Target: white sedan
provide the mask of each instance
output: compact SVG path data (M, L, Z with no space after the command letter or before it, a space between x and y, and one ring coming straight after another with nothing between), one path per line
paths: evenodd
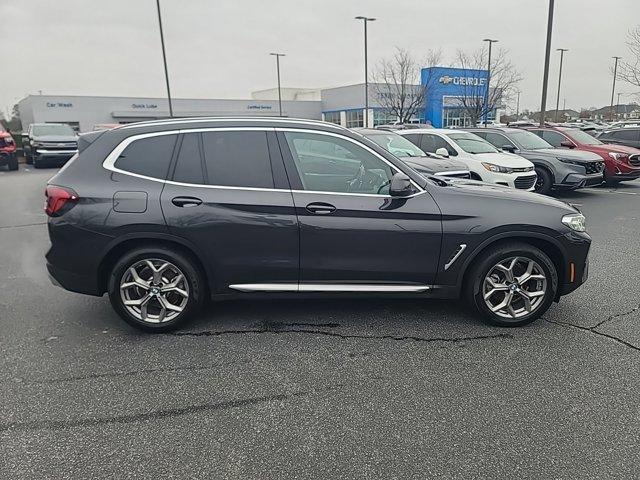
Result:
M529 191L533 191L537 177L532 162L518 155L497 150L494 146L476 135L465 131L444 129L415 129L395 131L406 138L423 150L447 157L452 157L465 163L470 170L472 178L486 182Z

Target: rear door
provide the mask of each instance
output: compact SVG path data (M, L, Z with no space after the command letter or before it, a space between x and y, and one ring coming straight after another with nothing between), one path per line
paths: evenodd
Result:
M219 128L186 131L181 135L179 148L170 177L162 193L162 207L170 231L192 243L202 253L213 275L217 292L223 292L230 287L235 290L253 290L246 285L267 284L286 284L297 285L299 264L298 227L291 193L273 129L265 128Z
M640 148L640 129L630 128L620 130L611 132L604 138L600 139L604 141L633 147Z
M301 291L412 291L433 283L439 260L441 236L441 213L430 195L416 187L416 194L407 198L390 197L389 192L389 181L397 169L372 150L351 138L327 132L277 128L279 141L292 187L300 231Z

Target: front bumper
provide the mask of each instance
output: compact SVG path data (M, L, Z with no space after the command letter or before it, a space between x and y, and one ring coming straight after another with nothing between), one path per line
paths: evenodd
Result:
M596 186L601 185L604 181L603 173L590 174L590 175L575 173L571 173L565 177L561 183L554 185L555 188L561 189L574 190L579 188Z
M77 149L73 150L52 150L43 148L39 148L35 150L35 154L34 159L38 162L44 162L46 161L58 163L64 163L73 157L78 151Z
M573 232L573 231L557 237L563 245L566 253L566 263L562 277L560 281L558 292L558 297L571 293L587 281L589 274L589 251L591 243L591 238L586 232Z

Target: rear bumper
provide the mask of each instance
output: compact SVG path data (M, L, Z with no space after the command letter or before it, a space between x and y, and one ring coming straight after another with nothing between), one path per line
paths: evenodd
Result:
M73 292L97 296L101 296L102 294L99 290L97 283L97 276L83 275L61 269L49 263L46 264L50 280L54 285Z

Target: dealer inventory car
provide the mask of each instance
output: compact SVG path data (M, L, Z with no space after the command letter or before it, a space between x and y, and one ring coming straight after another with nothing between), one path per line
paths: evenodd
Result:
M18 159L16 155L16 144L10 133L0 124L0 166L6 165L9 170L18 170Z
M465 298L487 322L505 326L525 325L542 315L554 301L578 288L587 279L590 238L585 231L585 217L573 207L552 198L474 181L421 176L376 143L337 125L314 121L244 117L176 119L135 124L81 136L78 155L54 176L46 187L46 209L51 246L46 255L48 270L54 281L72 291L94 295L108 293L114 309L130 324L149 331L164 331L179 326L204 305L206 297L225 298L283 294L338 294L411 295L421 298Z
M353 130L371 140L399 158L406 164L421 174L470 179L470 173L467 167L463 162L453 159L440 156L432 153L424 152L415 145L405 138L390 131L383 131L376 129L370 129L358 128Z
M453 129L431 129L427 130L398 131L397 133L408 139L424 151L438 154L448 158L452 157L465 163L470 171L472 179L529 191L534 190L537 176L534 170L534 165L527 159L511 153L501 152L485 140L472 133Z
M623 181L636 179L640 177L640 150L629 145L608 143L609 137L605 134L601 134L597 139L587 133L577 129L560 127L547 127L530 128L530 130L557 148L581 150L598 154L605 162L604 180L610 185ZM626 132L634 129L630 127L622 130Z
M599 185L603 183L604 162L600 156L594 153L583 151L558 150L541 138L533 133L525 130L513 128L490 128L468 129L473 133L486 140L497 148L520 155L534 163L537 176L535 191L542 194L549 194L552 189L564 189L573 190L578 188Z
M40 168L44 166L53 165L60 166L69 160L77 151L77 147L78 137L74 130L67 124L55 123L36 123L30 125L25 133L23 133L23 146L25 157L27 164L33 164L34 168Z
M614 129L606 129L598 135L598 139L605 143L623 145L640 149L640 127L638 126L626 125L628 126L621 127Z

